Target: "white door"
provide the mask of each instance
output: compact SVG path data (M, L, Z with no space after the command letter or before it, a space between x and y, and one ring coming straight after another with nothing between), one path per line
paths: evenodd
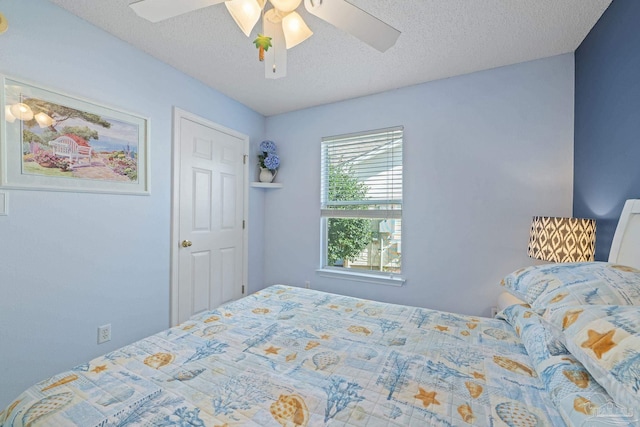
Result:
M246 165L247 137L176 109L174 143L174 165L178 170L174 170L174 194L173 270L172 282L172 325L182 323L196 313L214 308L226 302L243 296L246 273L246 235L245 224L246 194Z

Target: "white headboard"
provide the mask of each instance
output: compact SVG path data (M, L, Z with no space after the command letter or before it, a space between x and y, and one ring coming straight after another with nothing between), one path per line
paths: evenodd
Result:
M640 200L636 199L631 199L626 201L619 220L614 236L608 261L610 262L633 267L640 269Z

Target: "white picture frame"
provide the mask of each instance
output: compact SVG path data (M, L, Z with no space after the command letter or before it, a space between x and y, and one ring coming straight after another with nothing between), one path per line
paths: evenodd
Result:
M87 192L140 195L149 195L149 120L144 117L7 76L0 76L2 87L0 94L0 118L2 125L0 136L0 187L33 190Z

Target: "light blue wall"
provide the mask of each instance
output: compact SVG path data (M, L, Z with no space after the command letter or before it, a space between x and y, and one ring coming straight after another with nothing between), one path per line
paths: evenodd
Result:
M265 284L281 283L302 286L307 279L315 289L393 302L475 314L488 314L500 291L498 283L504 275L531 262L526 253L530 221L533 215L570 215L572 206L574 63L573 54L559 56L443 80L267 118L266 127L268 137L278 143L282 165L277 178L284 184L283 189L270 191L265 197ZM403 268L407 282L403 288L367 284L318 276L315 272L320 263L320 138L326 136L381 128L402 125L405 129L404 163Z
M497 281L507 272L531 262L526 256L527 233L531 215L569 215L571 211L573 144L573 55L566 55L435 82L265 119L255 112L163 64L43 0L16 1L0 0L0 10L9 18L10 30L0 37L0 72L150 117L151 129L151 193L149 197L8 190L12 209L9 217L0 217L0 408L31 383L167 327L169 320L169 252L172 109L174 105L251 136L254 161L256 146L265 134L278 143L283 164L277 179L285 185L281 190L250 189L249 291L274 283L300 285L310 279L312 288L445 310L487 314L498 293ZM405 197L403 249L406 285L399 288L328 279L314 275L319 263L319 143L322 136L399 125L405 125ZM95 345L97 325L113 324L113 341L102 346Z
M264 134L264 118L257 113L167 66L44 0L0 0L0 9L9 20L10 30L0 37L0 72L98 102L132 111L150 119L151 197L7 190L10 197L10 217L0 217L0 407L4 407L24 388L52 374L166 328L169 323L169 258L171 174L172 109L174 105L250 136L254 146ZM264 194L260 191L250 190L250 290L262 283L262 213ZM96 345L97 325L112 323L113 341L100 346Z

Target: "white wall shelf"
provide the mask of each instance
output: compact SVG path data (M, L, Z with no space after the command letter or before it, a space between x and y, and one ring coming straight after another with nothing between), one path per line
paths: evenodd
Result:
M251 181L250 186L256 188L274 189L278 189L283 187L283 183L272 183L256 182L252 182Z

